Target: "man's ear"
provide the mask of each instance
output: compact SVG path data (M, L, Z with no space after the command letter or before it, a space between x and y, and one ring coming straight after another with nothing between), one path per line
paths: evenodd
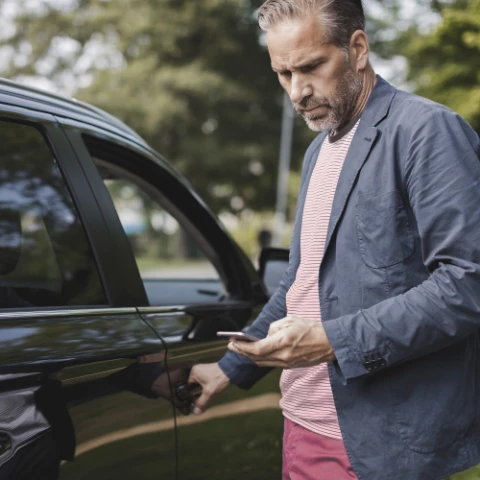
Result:
M363 30L356 30L352 35L350 41L350 57L352 61L354 67L357 72L363 70L367 67L369 60L369 43L368 38L366 34Z

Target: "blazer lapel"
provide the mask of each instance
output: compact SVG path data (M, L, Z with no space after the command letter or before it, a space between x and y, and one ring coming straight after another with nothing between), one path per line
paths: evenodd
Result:
M388 114L391 104L396 93L396 89L387 82L377 75L377 80L366 106L361 116L360 122L356 131L348 152L339 178L331 212L324 251L324 258L333 235L344 210L359 173L369 154L375 141L378 132L376 127Z
M324 251L326 254L330 241L347 203L349 197L358 175L370 152L377 135L377 128L371 126L361 120L358 126L343 165L341 173L339 178L331 212Z

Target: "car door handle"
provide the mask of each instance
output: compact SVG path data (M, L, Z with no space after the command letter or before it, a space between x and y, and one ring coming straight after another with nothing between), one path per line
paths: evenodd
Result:
M192 412L194 405L194 400L201 395L202 391L201 385L197 383L193 383L183 382L176 386L175 391L175 402L177 407L184 415L188 415Z
M196 398L201 395L202 391L202 386L197 383L190 383L184 382L180 384L175 388L175 394L176 398L179 402L192 401Z

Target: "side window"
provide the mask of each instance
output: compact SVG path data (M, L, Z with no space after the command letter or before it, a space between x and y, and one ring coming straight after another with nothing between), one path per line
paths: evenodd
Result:
M102 149L98 149L98 140L95 141L96 148L86 139L87 146L109 192L124 230L129 239L141 277L151 305L163 305L200 303L211 302L224 297L225 291L221 277L208 252L208 244L197 229L193 226L192 219L182 212L173 200L165 198L161 191L143 178L133 173L130 169L121 167L111 161L110 157L119 157L119 147L115 146L115 155L108 155L109 144L105 142ZM126 149L121 149L122 165L131 164L131 168L135 167L137 158Z
M54 156L41 132L32 126L0 120L0 309L11 308L91 305L107 304L105 296L90 247L68 190Z

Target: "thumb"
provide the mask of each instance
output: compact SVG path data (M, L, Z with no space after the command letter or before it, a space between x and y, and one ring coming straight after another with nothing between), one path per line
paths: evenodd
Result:
M203 413L206 409L209 403L212 396L212 393L209 392L205 390L203 390L201 395L193 402L194 406L193 413L197 415Z
M193 401L194 406L193 413L197 415L201 414L207 407L212 394L207 393L206 389L202 389L201 395ZM188 381L188 383L197 383L204 387L205 387L205 382L202 382L201 378L197 377L196 372L196 365L191 369Z
M271 323L268 332L268 336L271 336L283 329L288 328L292 323L292 319L291 317L287 317L282 319L281 319Z

